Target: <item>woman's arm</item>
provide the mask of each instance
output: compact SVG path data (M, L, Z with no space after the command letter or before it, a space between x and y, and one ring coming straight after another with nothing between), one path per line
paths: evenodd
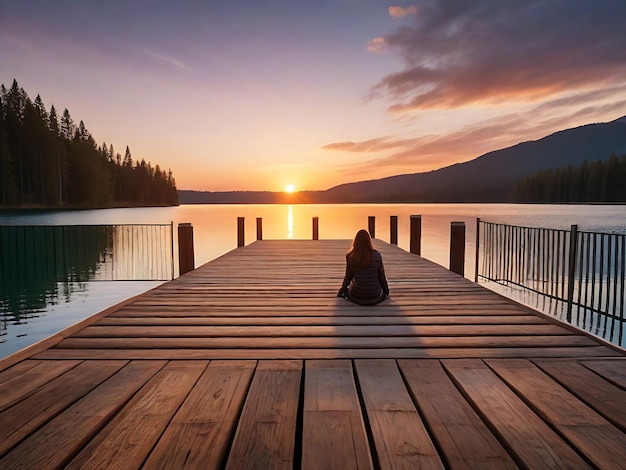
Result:
M346 259L346 270L342 285L337 294L337 297L342 297L345 292L346 292L349 285L352 279L354 278L354 274L347 261Z
M386 278L384 267L382 259L382 255L381 257L380 264L378 270L378 279L383 291L385 295L389 296L389 289L388 282Z

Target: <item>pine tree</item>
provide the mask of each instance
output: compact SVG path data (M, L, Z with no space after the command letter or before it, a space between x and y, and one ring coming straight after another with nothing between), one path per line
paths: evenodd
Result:
M114 204L162 204L164 199L176 203L177 195L171 170L167 177L143 158L137 159L135 164L128 146L123 157L105 144L98 146L82 120L77 127L66 107L60 119L53 104L48 112L39 94L33 102L15 80L10 88L0 85L0 181L2 185L0 199L2 205L32 203L46 206L57 204L61 207L67 206L104 207Z
M73 121L67 108L65 108L61 120L60 133L62 137L68 141L70 141L74 138L76 127Z

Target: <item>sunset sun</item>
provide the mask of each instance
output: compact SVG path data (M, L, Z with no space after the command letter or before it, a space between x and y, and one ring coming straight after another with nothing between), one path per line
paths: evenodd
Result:
M288 184L285 189L286 192L289 193L293 193L295 190L295 188L293 184Z

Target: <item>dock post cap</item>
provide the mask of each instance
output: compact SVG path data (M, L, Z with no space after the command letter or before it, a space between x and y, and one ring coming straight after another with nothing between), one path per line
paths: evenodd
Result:
M410 218L420 218L423 216L419 215L410 215Z
M184 223L180 223L177 225L182 226L192 226L192 223L188 222Z
M465 225L465 222L459 221L455 221L451 222L451 225L454 226L461 226Z

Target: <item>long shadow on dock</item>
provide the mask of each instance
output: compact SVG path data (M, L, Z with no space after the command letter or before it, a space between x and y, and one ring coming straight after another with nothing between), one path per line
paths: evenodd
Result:
M0 364L0 468L255 468L279 467L300 468L622 468L626 447L626 357L623 351L489 291L430 262L378 241L390 282L392 298L375 307L360 307L334 296L342 280L348 240L263 241L235 250L180 278L141 295Z

